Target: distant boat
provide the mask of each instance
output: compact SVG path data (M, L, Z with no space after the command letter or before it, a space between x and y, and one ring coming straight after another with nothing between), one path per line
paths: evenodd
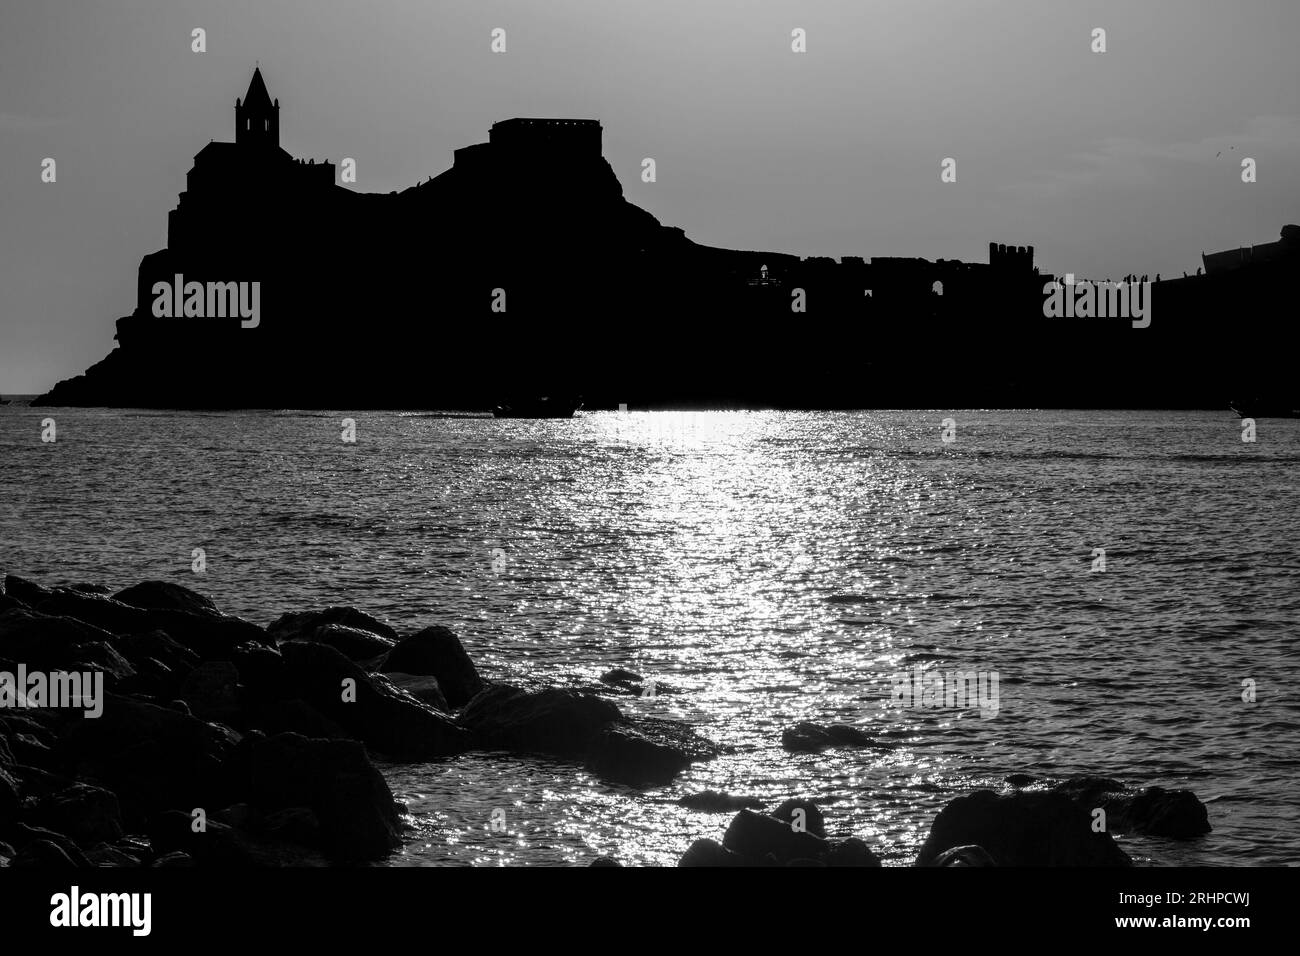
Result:
M497 418L519 418L534 419L571 418L581 405L581 399L565 398L540 397L519 400L508 404L497 405L493 409L493 415Z
M1300 409L1292 408L1289 404L1258 401L1235 402L1230 405L1230 409L1241 418L1292 419L1300 418Z

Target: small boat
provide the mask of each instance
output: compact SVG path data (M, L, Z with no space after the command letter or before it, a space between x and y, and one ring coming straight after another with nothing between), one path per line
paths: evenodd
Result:
M493 408L493 417L502 418L548 419L555 418L571 418L577 409L581 407L581 400L572 398L539 397L518 400L507 404L498 405Z
M1263 419L1293 419L1300 418L1300 409L1293 408L1286 403L1258 401L1234 402L1230 404L1229 408L1241 418Z

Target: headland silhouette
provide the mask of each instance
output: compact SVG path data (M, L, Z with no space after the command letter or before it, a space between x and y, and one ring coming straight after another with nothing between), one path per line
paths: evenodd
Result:
M987 263L899 257L811 257L703 246L629 201L603 152L599 120L512 118L492 125L487 142L456 149L451 168L401 192L362 193L341 185L335 162L297 159L280 145L280 103L271 97L259 68L235 108L235 142L210 142L199 151L168 223L167 246L142 258L133 312L117 320L116 349L82 375L60 382L37 405L206 408L490 408L514 397L580 395L587 406L841 408L882 407L1223 407L1246 398L1285 404L1295 399L1288 363L1296 341L1288 282L1300 260L1300 226L1286 226L1277 242L1204 256L1196 274L1169 280L1136 275L1106 289L1144 299L1145 320L1097 315L1097 304L1074 309L1076 284L1035 268L1033 247L989 243ZM1070 302L1065 314L1049 315L1044 304L1053 281Z

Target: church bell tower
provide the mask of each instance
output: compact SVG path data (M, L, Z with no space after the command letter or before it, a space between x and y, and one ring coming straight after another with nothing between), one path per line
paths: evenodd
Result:
M243 145L275 147L279 145L279 102L271 100L259 67L254 72L247 93L241 102L238 98L235 105L236 117L236 144Z

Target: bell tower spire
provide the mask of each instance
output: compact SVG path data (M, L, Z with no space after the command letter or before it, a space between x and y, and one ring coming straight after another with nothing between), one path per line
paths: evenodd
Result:
M279 106L278 99L272 102L258 65L255 69L247 92L242 100L237 99L235 106L236 116L236 143L242 145L266 146L275 147L279 145Z

